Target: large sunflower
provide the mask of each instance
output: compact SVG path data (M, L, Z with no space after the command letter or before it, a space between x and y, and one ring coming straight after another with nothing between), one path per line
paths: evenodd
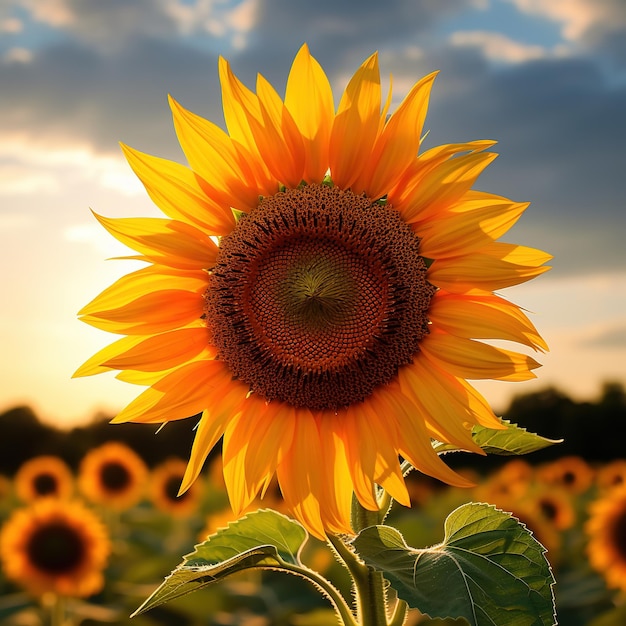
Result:
M605 495L592 503L588 520L585 527L588 538L587 551L591 565L604 576L608 586L626 591L626 486L620 486L611 490Z
M213 446L222 437L225 481L235 513L245 509L276 473L287 507L312 533L350 532L350 504L353 491L364 507L376 510L375 483L403 504L410 505L399 462L399 455L425 473L457 486L468 484L433 452L431 437L480 453L469 433L474 423L497 428L500 424L485 401L465 379L527 380L539 363L526 355L477 341L483 339L508 339L542 351L547 346L520 308L492 292L541 275L549 255L531 248L495 241L515 223L528 205L470 188L494 157L491 140L445 145L418 154L434 72L418 82L389 117L390 96L382 103L377 54L370 56L350 80L335 112L329 80L304 45L294 59L283 100L262 76L254 93L237 80L225 59L219 63L226 131L171 101L175 127L189 167L123 147L130 164L166 218L97 218L112 235L135 250L148 265L118 280L79 312L84 322L125 336L89 359L77 372L79 376L120 369L120 379L149 387L113 420L155 423L201 415L182 490L193 482Z
M99 591L105 582L102 573L106 565L110 550L110 542L104 525L92 512L79 503L50 498L44 498L32 503L30 507L15 511L3 527L0 536L0 555L7 578L21 585L37 596L49 592L66 596L81 597L91 595Z

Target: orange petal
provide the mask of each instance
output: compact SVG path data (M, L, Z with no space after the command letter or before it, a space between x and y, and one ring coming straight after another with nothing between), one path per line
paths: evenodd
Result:
M307 183L321 183L328 168L328 149L334 114L333 95L329 81L319 63L310 55L308 47L304 43L295 58L286 84L285 103L303 138L305 158L303 178Z
M243 211L248 211L257 204L261 189L257 186L254 171L242 153L244 149L239 150L231 138L215 124L187 110L174 100L170 98L176 132L181 146L193 171L199 174L210 186L220 203L228 201L228 206Z
M216 396L223 394L223 385L230 383L231 376L222 361L205 360L191 362L176 369L156 382L128 405L113 419L111 423L120 423L132 421L143 423L162 422L184 419L201 413L208 407L212 406Z
M412 464L414 468L421 472L454 486L464 487L473 486L469 481L455 472L442 461L432 447L431 436L423 419L417 412L417 408L411 399L405 396L401 391L398 382L386 386L381 392L385 397L385 402L393 408L393 417L397 426L398 432L402 434L398 442L399 453Z
M189 462L183 477L179 493L184 493L191 485L200 473L209 453L222 436L229 421L239 414L245 401L248 390L247 386L237 381L231 380L225 371L222 375L222 382L215 387L212 401L209 408L205 409L200 420L191 450Z
M324 454L325 462L321 467L323 492L320 501L321 514L326 528L335 533L352 534L351 521L351 507L353 488L350 470L348 464L346 446L343 436L343 430L340 417L336 414L330 415L326 411L318 421L321 446Z
M532 348L547 351L547 345L525 314L515 305L495 295L468 295L454 294L439 290L432 299L428 314L434 326L454 335L470 339L501 339L519 342Z
M525 203L515 203L497 196L470 191L455 205L445 212L424 220L413 223L413 229L421 239L420 252L427 258L436 259L465 254L485 246L505 234L517 221L529 204Z
M96 312L89 315L82 316L80 320L100 329L127 334L154 334L172 330L186 326L201 317L204 313L204 300L201 294L180 290L170 289L145 294L120 307Z
M462 338L440 331L433 331L420 342L420 348L425 357L436 364L442 369L456 376L471 379L493 379L498 380L521 381L536 378L532 371L541 366L532 357L519 353L510 351L469 339Z
M161 266L149 266L123 276L110 286L104 290L89 303L79 311L78 315L94 315L98 312L116 308L133 301L140 294L145 294L168 289L180 289L198 293L202 293L207 287L206 273L202 271L193 272L189 271L181 272Z
M142 153L122 144L121 147L130 166L144 185L151 199L168 217L190 223L212 235L223 235L229 233L236 224L229 204L220 203L206 193L210 187L188 168L177 163Z
M277 468L277 475L281 490L286 504L289 509L311 534L324 541L325 531L320 508L321 480L319 468L323 467L325 460L321 445L317 423L310 411L300 409L294 412L295 419L294 434L291 448L284 456L282 461Z
M433 72L415 84L398 108L385 124L374 146L371 157L364 171L352 185L352 190L356 193L363 191L371 198L376 199L382 197L390 191L408 167L417 157L431 89L437 72Z
M429 367L425 366L424 359L415 359L413 363L401 368L398 373L398 379L403 393L412 400L419 409L419 413L423 416L435 438L440 441L454 444L467 451L484 454L481 448L474 443L471 434L470 426L475 421L469 411L469 407L458 398L458 388L451 376L436 376Z
M331 132L329 151L329 161L332 180L338 186L344 189L350 188L357 179L370 158L379 126L381 99L380 79L377 54L372 54L362 65L349 82L341 99Z
M207 269L214 264L217 253L217 246L205 233L183 222L156 218L107 218L94 213L97 220L118 240L137 251L145 254L146 258L165 265L182 269Z
M287 187L296 188L303 179L305 160L305 151L303 139L290 113L274 89L263 77L259 76L257 84L257 90L261 108L261 120L250 119L250 123L261 157L275 178Z
M487 246L467 255L436 260L428 271L428 280L433 284L450 292L465 293L475 290L490 292L525 282L549 270L548 266L542 265L553 257L544 252L531 248L498 242L493 242Z

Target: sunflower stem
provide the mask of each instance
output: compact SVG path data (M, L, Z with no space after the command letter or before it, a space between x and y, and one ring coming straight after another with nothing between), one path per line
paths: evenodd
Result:
M64 626L65 622L65 598L58 594L54 594L50 607L50 626Z

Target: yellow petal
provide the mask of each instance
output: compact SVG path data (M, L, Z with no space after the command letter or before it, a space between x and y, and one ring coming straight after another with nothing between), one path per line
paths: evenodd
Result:
M541 366L532 357L519 353L510 351L469 339L462 338L440 331L433 331L420 342L420 348L425 357L437 364L441 368L456 376L469 379L493 379L498 380L521 381L536 378L532 370Z
M205 233L183 222L156 218L107 218L94 213L96 218L108 232L124 244L145 255L147 259L169 266L182 269L196 269L213 267L217 253L217 246Z
M165 215L171 218L190 223L212 235L223 235L229 233L236 224L229 204L221 204L206 193L210 187L188 168L180 164L140 152L122 144L121 147L130 166L144 185L149 196Z
M217 197L218 204L228 201L229 206L241 211L248 211L258 203L258 196L263 192L257 185L253 168L242 153L243 147L239 151L231 138L215 124L187 110L174 100L170 98L176 132L181 146L193 171L203 178L213 191L206 191Z
M472 441L470 425L475 422L469 411L468 405L459 399L456 385L450 384L450 376L443 377L435 375L429 367L425 366L424 359L415 359L413 363L401 368L398 373L398 379L403 393L412 400L419 409L419 413L423 416L435 438L440 441L454 444L467 451L484 454L481 448Z
M362 428L366 420L367 421L373 444L377 447L374 478L377 484L384 488L394 499L405 506L410 506L410 499L398 459L398 442L402 436L398 431L393 417L395 408L387 403L385 393L375 391L362 408Z
M553 257L544 252L531 248L498 242L494 242L470 254L436 260L428 271L428 280L433 284L450 292L465 293L475 290L491 292L525 282L549 270L549 266L542 265Z
M354 491L361 504L369 510L378 510L375 489L376 462L378 452L377 443L368 431L368 420L359 409L360 405L352 405L338 413L341 417L344 430L344 438L346 446L346 453Z
M191 362L176 369L163 377L131 402L113 419L112 423L120 423L132 421L143 423L161 422L178 420L200 414L208 407L212 406L212 401L216 395L216 388L230 383L231 376L222 361L204 360Z
M191 485L199 475L209 453L222 436L229 421L238 415L245 401L248 390L247 386L237 381L229 380L224 373L222 384L214 387L212 401L209 407L203 411L194 439L189 461L181 485L179 493L184 493Z
M346 445L342 435L343 431L339 415L327 415L326 411L324 416L318 420L321 446L326 461L321 467L323 481L322 494L320 501L321 514L326 528L335 533L352 534L351 521L351 504L353 488L347 457Z
M304 44L296 56L287 80L285 99L285 104L298 127L303 138L305 157L303 179L308 183L318 183L322 181L328 168L328 148L334 113L333 95L329 81L319 63L310 55L308 47Z
M124 337L105 347L96 353L80 366L72 376L73 378L93 375L111 370L116 368L102 365L108 360L130 349L138 344L146 338L140 336Z
M501 339L519 342L532 348L547 351L548 347L528 318L517 306L495 295L471 295L453 294L440 290L433 297L428 314L434 326L454 335L470 339Z
M274 89L263 77L259 76L257 84L257 91L261 107L261 120L250 119L250 124L262 159L266 164L273 176L284 185L293 188L297 187L303 179L305 162L305 151L303 139L290 113Z
M365 166L371 154L379 126L381 99L380 79L377 54L373 54L362 65L349 82L341 99L330 136L329 157L331 175L334 183L344 189L350 188Z
M230 137L233 139L235 148L241 157L245 158L248 166L253 172L260 195L268 195L276 192L277 185L260 154L250 122L262 123L262 116L259 101L256 95L241 82L233 73L228 62L220 56L219 63L219 70L224 116Z
M517 221L529 204L525 203L515 203L497 196L470 191L455 205L445 212L425 220L413 223L413 229L421 239L420 248L421 254L427 258L436 259L465 254L485 246L505 234Z
M310 411L304 409L300 409L294 413L295 419L294 434L291 448L284 456L282 461L277 468L277 476L284 499L288 508L310 533L321 540L325 539L325 530L321 515L319 498L321 491L321 479L319 470L325 461L320 441L319 433L316 421Z
M201 294L180 290L171 289L145 294L120 307L96 312L89 315L82 316L80 320L100 329L127 334L147 334L160 333L183 327L200 318L204 313L204 300Z
M388 193L393 187L411 163L416 159L420 144L431 88L437 73L433 72L416 83L397 109L385 124L374 146L371 157L364 171L351 186L355 193L365 192L370 198L377 199Z
M472 486L472 483L455 472L442 461L432 447L431 438L425 422L417 412L414 403L402 393L397 382L383 388L382 392L385 396L385 402L393 408L393 418L397 426L398 432L402 434L398 442L399 453L406 459L419 471L454 486L465 487Z
M495 145L496 141L486 140L481 140L454 144L446 144L432 148L417 157L404 173L396 185L388 192L388 202L404 215L405 208L410 206L414 200L416 195L419 196L419 190L427 177L432 175L435 170L445 162L466 153L472 154L481 152Z

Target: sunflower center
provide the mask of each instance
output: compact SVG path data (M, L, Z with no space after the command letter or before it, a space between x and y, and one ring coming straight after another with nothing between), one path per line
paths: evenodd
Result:
M41 496L53 494L57 492L57 482L56 478L52 475L47 473L38 474L34 479L33 482L34 489L37 494Z
M27 549L29 561L36 567L50 575L59 575L71 572L80 564L84 554L84 544L79 534L72 528L61 522L51 522L37 529L30 538Z
M556 518L558 513L558 509L554 502L546 499L542 499L539 504L540 509L543 516L550 521L554 521Z
M103 486L110 491L121 491L125 489L130 482L130 474L127 468L120 463L114 462L107 462L102 466L100 475Z
M366 197L323 185L309 185L264 198L249 214L241 218L234 230L221 240L217 261L210 273L210 285L205 294L205 314L215 345L235 376L270 401L278 400L309 409L336 409L364 400L376 387L393 379L399 367L411 361L428 329L427 311L435 288L426 281L426 266L419 254L419 239L391 206L382 206Z
M188 490L179 496L178 494L182 477L180 476L170 476L166 481L164 485L164 493L166 498L170 501L175 502L182 501L189 494Z
M626 511L622 511L615 519L613 524L612 533L613 544L621 559L626 560Z

